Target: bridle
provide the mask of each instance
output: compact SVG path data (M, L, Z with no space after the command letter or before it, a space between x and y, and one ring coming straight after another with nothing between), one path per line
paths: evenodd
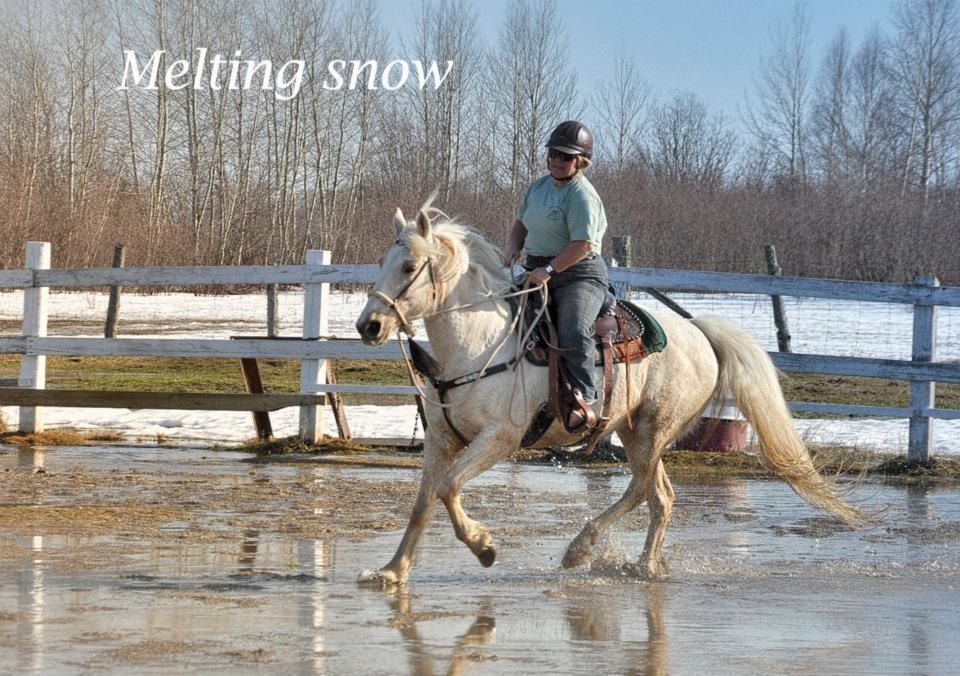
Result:
M403 285L393 299L379 291L372 291L368 293L368 297L374 297L382 302L395 313L400 323L400 331L412 337L415 333L415 329L399 307L398 302L404 298L412 286L419 278L426 269L428 271L433 297L433 304L437 302L438 290L431 259L427 258L412 278Z
M439 401L429 397L420 384L420 378L414 374L415 369L411 357L404 348L400 333L406 333L411 343L416 331L398 305L426 269L429 275L435 305L439 294L431 259L427 258L417 271L397 292L393 298L380 291L367 292L368 298L376 298L386 305L396 316L400 324L397 336L403 358L412 382L423 400L439 407L449 427L464 444L469 443L449 417L448 409L465 402L482 379L507 370L513 370L519 373L516 368L523 356L532 346L529 341L536 321L546 310L547 291L545 285L537 287L526 285L524 289L499 294L475 303L449 308L428 313L424 317L434 316L463 310L473 306L497 300L524 297L531 293L539 291L542 295L542 307L524 335L518 342L517 354L507 362L492 366L494 359L517 329L520 320L524 314L524 302L514 313L514 318L503 339L494 349L484 366L479 370L451 380L441 380L417 370L421 376L426 376L437 392ZM468 384L472 385L467 393L456 402L445 402L445 395L449 390Z

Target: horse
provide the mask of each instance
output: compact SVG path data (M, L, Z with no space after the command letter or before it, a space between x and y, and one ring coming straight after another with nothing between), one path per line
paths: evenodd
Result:
M793 425L772 360L750 334L723 318L708 315L689 319L661 312L652 312L669 339L665 349L632 364L615 366L607 432L619 434L633 475L621 499L587 523L569 545L561 562L565 569L589 563L594 545L612 524L646 500L651 515L644 548L635 569L640 576L656 580L669 574L661 550L675 495L662 460L665 449L699 418L714 396L729 393L755 432L765 464L808 503L855 527L866 515L843 500L835 483L820 474ZM364 344L381 346L395 331L413 332L412 322L422 319L441 378L447 380L478 373L516 353L521 340L508 294L514 283L510 270L503 265L501 251L473 229L445 216L428 201L409 223L398 207L394 219L397 239L380 260L380 273L355 324ZM489 528L468 516L460 501L464 484L515 452L548 393L547 369L520 359L510 367L453 391L443 405L426 383L425 430L421 481L409 522L394 557L376 573L366 573L359 581L386 587L402 586L408 580L417 546L439 500L445 505L457 536L486 568L494 564L497 552ZM567 447L583 441L584 431L568 432L558 418L532 448Z

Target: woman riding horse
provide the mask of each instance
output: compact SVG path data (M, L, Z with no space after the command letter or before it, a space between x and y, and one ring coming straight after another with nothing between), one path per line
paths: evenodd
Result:
M583 426L592 427L597 423L593 405L597 400L595 349L592 328L608 293L607 267L600 255L602 239L607 227L604 206L597 192L581 171L592 163L593 137L587 126L571 119L554 128L546 144L548 174L535 181L528 189L517 210L505 262L511 266L526 247L530 282L536 285L547 283L560 348L568 352L562 358L573 387L572 397L577 404L568 414L567 427L571 431Z
M381 345L396 331L413 331L412 322L423 319L436 367L434 382L469 382L441 401L434 386L428 386L421 484L409 523L395 555L387 565L362 580L383 586L403 584L407 580L417 546L439 500L446 506L458 538L465 543L484 566L493 565L497 553L489 529L466 514L460 500L463 484L513 454L547 397L547 369L516 358L522 346L510 299L512 280L502 264L502 253L471 229L449 221L431 222L427 203L413 223L407 223L398 209L395 219L397 240L382 257L380 275L355 326L367 345ZM690 321L668 313L653 313L670 339L664 350L633 364L628 371L622 363L613 368L610 422L605 430L619 434L633 475L622 498L584 526L565 552L563 566L576 566L589 561L595 543L616 520L646 501L650 511L650 524L638 570L651 578L666 574L661 548L675 497L661 458L666 448L698 417L714 395L732 393L735 404L753 426L765 462L805 500L853 525L864 517L839 496L834 483L819 475L805 446L795 430L772 363L765 351L749 334L722 318L701 316ZM555 422L532 447L539 448L567 446L584 438ZM628 426L628 413L636 423Z

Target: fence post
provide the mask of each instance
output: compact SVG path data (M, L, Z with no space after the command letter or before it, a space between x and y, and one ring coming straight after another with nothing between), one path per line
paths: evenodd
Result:
M321 284L306 284L304 288L303 339L315 339L328 332L329 283ZM317 405L300 406L299 429L300 439L307 443L315 443L323 437L323 409ZM325 383L325 360L305 359L301 361L301 379L300 390L301 394L315 394L316 385ZM331 251L309 250L306 254L305 265L329 265L331 261Z
M910 406L912 413L909 422L909 441L908 460L909 464L923 464L928 463L932 449L932 419L924 415L924 410L934 406L935 396L935 383L927 381L910 381ZM912 362L931 362L936 360L936 335L938 310L936 306L916 303L913 308ZM914 284L922 286L935 287L940 285L939 279L931 276L917 276L914 280Z
M46 337L48 322L48 302L49 288L34 286L24 290L24 301L22 335L26 337ZM45 373L46 357L42 355L23 355L21 359L21 368L18 383L19 388L45 389ZM25 254L25 268L33 270L49 269L51 258L51 244L43 242L27 242ZM43 431L42 407L20 407L19 420L19 431L30 435Z
M632 240L631 236L617 236L612 238L613 257L617 262L619 267L632 267Z
M773 311L775 324L777 331L778 350L781 352L791 353L791 337L788 328L783 301L781 295L772 295ZM775 247L771 244L765 246L765 251L768 273L773 276L781 276L781 269L778 263Z
M115 338L119 312L119 307L121 291L121 286L110 286L104 338ZM123 268L125 263L125 245L119 244L115 246L112 268Z
M631 238L628 236L617 236L612 238L612 254L608 263L608 267L630 267L632 262L631 253ZM630 290L628 284L621 282L617 282L613 284L616 297L625 299L629 297Z
M266 288L267 298L267 336L272 339L278 335L278 284L268 284Z

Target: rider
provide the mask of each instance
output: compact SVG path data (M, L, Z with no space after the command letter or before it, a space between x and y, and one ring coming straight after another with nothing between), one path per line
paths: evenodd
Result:
M559 346L572 351L563 357L578 406L572 409L566 422L569 429L595 425L596 417L591 406L597 399L594 339L592 335L593 323L600 311L608 290L607 267L600 255L602 238L607 227L606 215L601 199L582 171L590 165L593 151L593 135L583 123L571 120L562 123L553 130L546 144L548 173L532 183L519 205L511 232L505 261L508 265L515 262L525 246L527 253L526 266L532 269L528 277L532 284L547 284L555 315Z

